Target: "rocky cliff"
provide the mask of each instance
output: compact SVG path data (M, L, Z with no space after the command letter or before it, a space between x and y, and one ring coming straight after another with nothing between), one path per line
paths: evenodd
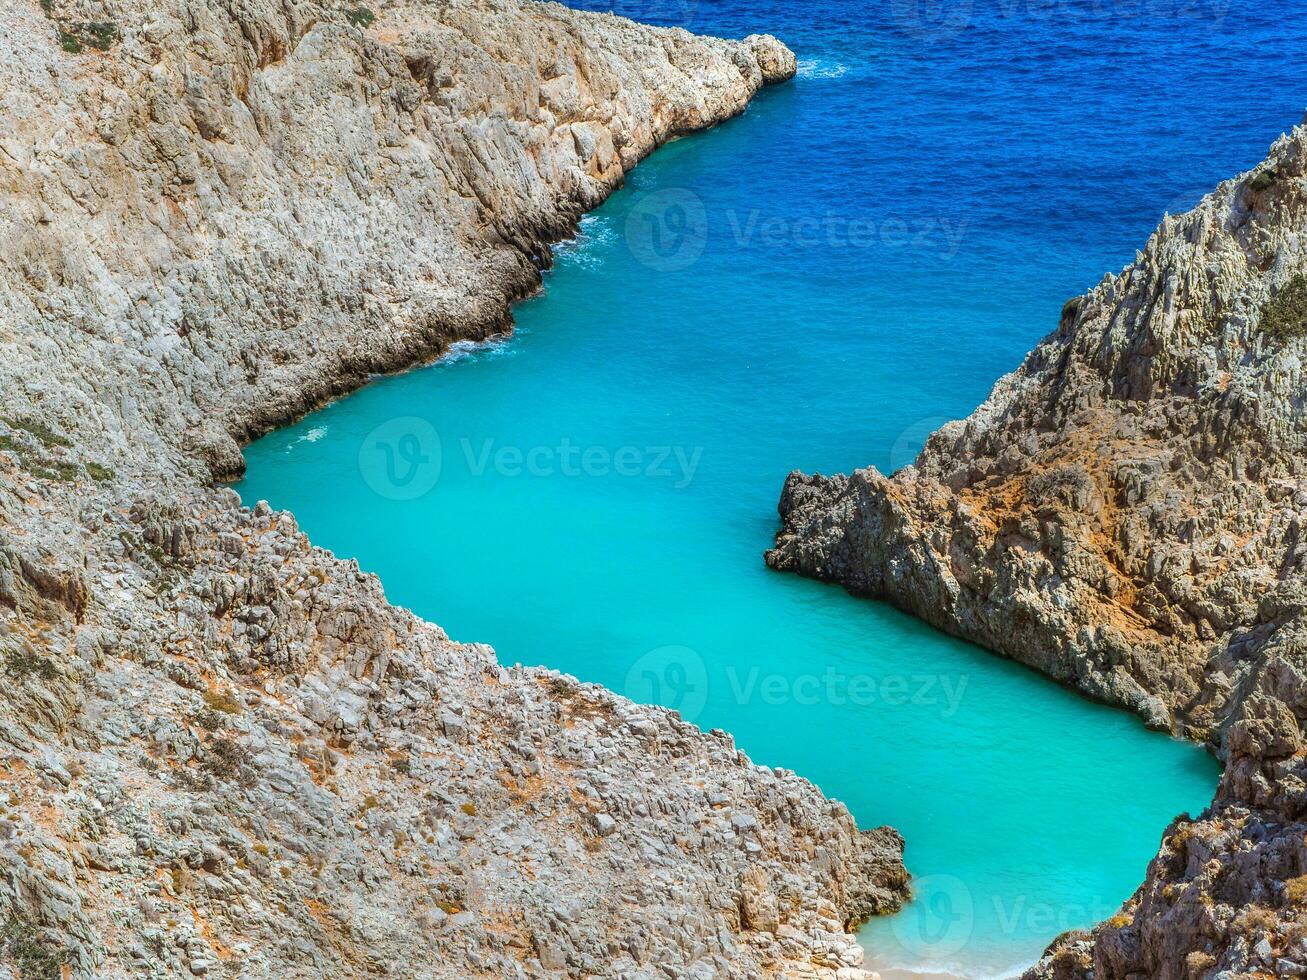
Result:
M387 604L377 580L309 544L290 515L246 508L212 481L240 472L239 442L381 372L436 356L451 340L484 337L509 325L508 303L535 288L550 245L660 142L738 114L762 85L793 74L794 57L770 36L730 43L517 0L337 4L293 0L13 0L0 24L0 735L0 968L23 976L416 977L861 975L849 927L904 900L902 841L890 828L860 833L846 809L791 773L754 767L723 733L704 734L676 717L543 670L501 668L488 648L452 643L439 629Z
M1256 170L1221 185L1189 214L1166 218L1132 264L1065 306L1059 324L973 415L933 434L915 464L887 477L871 468L836 477L789 476L780 505L783 527L766 559L771 566L841 583L854 592L880 596L940 627L1035 668L1088 695L1136 711L1152 726L1209 743L1228 764L1213 806L1197 821L1182 819L1169 829L1144 886L1118 916L1089 935L1064 938L1041 967L1042 976L1198 978L1219 975L1307 975L1307 763L1301 747L1307 710L1307 431L1303 363L1307 348L1307 131L1301 127L1278 141Z

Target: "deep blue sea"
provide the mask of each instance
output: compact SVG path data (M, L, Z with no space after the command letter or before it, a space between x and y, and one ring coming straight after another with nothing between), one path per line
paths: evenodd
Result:
M1299 120L1307 95L1298 68L1307 11L1275 2L850 2L631 0L618 13L730 36L771 30L799 52L800 77L764 93L741 119L659 150L560 252L543 294L521 305L514 338L372 386L252 445L242 496L293 509L316 541L380 574L392 599L443 625L455 638L493 643L503 661L550 665L732 732L756 761L795 769L850 805L862 824L892 823L903 831L920 898L902 915L870 924L863 935L871 965L995 977L1030 963L1057 932L1108 916L1132 891L1170 818L1209 800L1218 770L1199 750L1144 731L1133 718L1084 701L1025 670L840 589L765 570L761 557L776 530L775 502L787 471L902 466L940 422L967 414L1057 319L1063 301L1130 261L1164 211L1188 209L1213 184L1258 162L1276 136Z

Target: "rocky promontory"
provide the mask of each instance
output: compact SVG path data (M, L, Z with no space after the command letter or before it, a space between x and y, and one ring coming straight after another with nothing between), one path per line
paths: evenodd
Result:
M386 601L377 579L309 544L291 515L245 506L214 482L241 472L241 442L383 372L435 357L451 342L506 330L511 302L536 288L551 245L661 142L738 114L761 86L794 74L793 55L767 35L726 42L520 0L335 4L306 0L15 0L0 23L0 784L0 970L24 977L655 977L862 976L850 928L867 916L897 908L908 892L900 837L889 827L860 833L847 810L792 773L754 766L728 737L546 670L502 667L487 647L462 644Z
M1065 305L1058 325L972 416L934 432L915 464L886 477L872 468L834 477L790 474L779 506L783 525L767 563L885 599L939 627L1028 665L1089 696L1136 711L1150 726L1207 743L1227 764L1215 801L1198 820L1181 818L1169 830L1140 890L1118 915L1089 934L1063 937L1036 972L1043 977L1307 976L1307 765L1302 738L1307 709L1307 431L1303 361L1307 353L1307 128L1277 140L1261 166L1218 187L1187 215L1167 217L1131 265Z

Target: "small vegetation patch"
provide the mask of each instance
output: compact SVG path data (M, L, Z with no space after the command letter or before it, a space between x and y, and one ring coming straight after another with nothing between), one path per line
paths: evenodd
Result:
M87 473L95 480L99 482L108 482L113 480L117 477L115 471L96 462L87 462L85 466Z
M1261 309L1260 329L1267 337L1276 340L1289 340L1307 335L1307 275L1300 273L1291 278Z
M56 14L53 0L40 0L40 5L44 15L56 24L61 48L66 52L72 54L81 54L87 46L105 52L120 40L120 31L116 23L109 21L92 21L70 22Z
M370 9L365 6L360 6L346 11L345 15L347 20L353 25L361 29L367 29L375 20L375 15Z
M1273 187L1279 178L1279 174L1274 168L1270 168L1259 173L1253 177L1247 186L1255 193L1261 193Z
M207 690L202 693L202 698L207 707L212 710L230 715L240 714L244 708L243 704L229 693Z
M1077 296L1067 301L1062 308L1060 320L1063 324L1074 320L1082 307L1083 297Z
M75 463L51 458L45 451L55 451L71 447L73 443L43 423L0 417L0 421L13 430L13 435L0 435L0 451L9 452L16 456L20 465L35 477L53 481L70 483L78 481L82 474L82 468ZM22 439L16 437L20 432L30 438ZM40 445L35 447L33 440Z
M216 732L225 728L229 720L224 714L206 707L195 713L193 720L197 726L209 732Z
M1296 877L1284 881L1284 895L1287 902L1293 905L1299 905L1307 903L1307 875Z
M21 679L33 677L46 681L55 680L59 675L56 666L49 658L33 652L9 651L5 658L5 671L9 676Z
M98 22L83 22L76 25L77 34L86 44L99 50L106 50L119 40L119 28L112 22Z
M80 22L75 24L61 27L59 33L60 43L64 51L73 54L82 53L87 46L100 51L108 51L119 39L119 30L113 22Z
M70 440L51 429L47 424L37 421L0 417L0 421L4 422L9 428L25 432L34 437L48 449L57 447L69 448L73 445Z
M52 462L47 465L31 464L27 467L35 477L61 482L71 483L76 481L80 473L79 469L75 464L66 462Z
M37 930L30 925L15 917L11 917L0 931L0 955L15 966L23 980L61 980L64 965L70 958L67 950L42 940Z
M200 766L203 770L217 779L236 782L247 787L253 784L253 777L250 770L252 760L247 749L229 738L217 737L207 742L205 756Z

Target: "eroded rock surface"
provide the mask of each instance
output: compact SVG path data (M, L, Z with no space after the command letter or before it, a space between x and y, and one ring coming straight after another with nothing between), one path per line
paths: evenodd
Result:
M1220 975L1307 975L1307 788L1301 724L1307 717L1307 539L1303 357L1307 350L1307 129L1279 139L1260 167L1217 188L1190 214L1166 218L1133 264L1066 306L1060 323L972 416L934 433L916 463L888 477L871 468L836 477L790 475L780 504L783 528L766 560L774 567L842 583L854 592L880 596L940 627L1021 661L1088 695L1136 711L1152 726L1209 743L1228 764L1212 808L1197 820L1183 819L1169 830L1143 887L1120 915L1090 935L1064 937L1045 961L1040 976L1195 978Z
M847 810L792 773L755 767L725 736L544 670L501 667L487 647L463 645L387 602L376 579L310 545L290 515L243 508L211 479L240 472L240 441L366 379L507 327L509 302L534 288L551 243L661 141L738 114L761 85L793 74L794 57L774 38L718 41L543 4L465 1L338 6L304 0L16 0L0 22L0 812L0 967L28 976L147 977L861 976L851 925L904 900L902 840L889 828L860 833Z

